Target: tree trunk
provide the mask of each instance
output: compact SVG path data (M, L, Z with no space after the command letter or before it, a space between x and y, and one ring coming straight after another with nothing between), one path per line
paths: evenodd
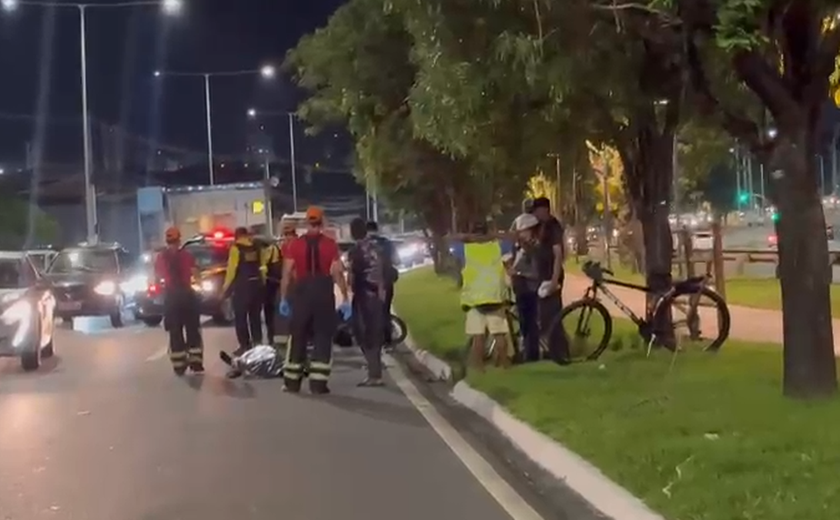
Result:
M783 387L785 395L798 398L812 398L832 395L837 388L830 296L831 268L829 264L825 217L817 186L816 166L812 147L806 130L800 128L792 140L786 135L780 135L773 163L783 167L773 169L772 177L779 213L777 229L782 300L784 380Z

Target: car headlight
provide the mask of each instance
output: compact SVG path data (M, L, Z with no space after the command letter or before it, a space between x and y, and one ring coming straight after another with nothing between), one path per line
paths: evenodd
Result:
M25 299L20 299L4 310L0 318L2 322L8 325L17 325L17 329L12 340L13 347L18 347L24 342L27 333L30 329L32 318L33 308L30 302Z
M148 276L140 274L141 275L135 275L125 282L120 284L120 289L125 293L130 294L134 294L142 292L146 290L148 286Z
M117 285L112 281L103 281L94 288L94 292L100 295L105 296L110 296L114 295L117 291Z
M216 288L216 286L214 282L210 280L203 280L200 284L200 289L202 292L209 293L214 292Z

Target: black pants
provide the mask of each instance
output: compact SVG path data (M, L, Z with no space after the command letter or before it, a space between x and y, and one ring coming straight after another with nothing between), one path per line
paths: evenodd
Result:
M353 299L353 323L354 335L362 350L367 362L368 377L372 379L382 379L382 363L381 354L383 342L382 331L383 301L374 295L363 292L359 293L354 292ZM390 326L390 313L388 322Z
M539 305L539 295L535 292L524 290L516 293L516 302L521 334L523 338L522 361L530 362L535 361L539 361L541 356L540 350Z
M287 349L286 362L284 366L284 379L287 389L293 391L299 390L304 373L307 357L307 347L311 339L313 346L312 357L309 361L308 368L311 389L316 392L326 391L331 369L332 344L337 325L333 279L327 275L302 277L295 282L291 320L291 343Z
M264 299L264 285L261 279L237 281L233 289L232 302L236 335L240 349L249 349L255 345L262 343L262 315Z
M279 282L272 280L268 280L265 285L263 309L268 343L273 345L276 332L276 322L278 314L277 309L277 299L279 288Z
M174 369L178 372L183 372L188 366L199 367L203 366L203 342L200 330L200 314L198 297L192 290L188 289L166 292L164 299L164 314L165 326L169 336L169 348L170 358Z
M549 359L560 364L565 364L569 362L571 357L570 352L569 341L562 323L552 329L551 334L547 334L549 329L560 314L562 310L562 302L560 294L556 294L545 298L538 298L538 313L541 339L545 341Z
M383 343L387 346L391 345L393 338L393 326L391 322L391 311L394 294L394 284L388 284L385 289L385 298L383 303L382 301L382 322L381 322L383 333Z

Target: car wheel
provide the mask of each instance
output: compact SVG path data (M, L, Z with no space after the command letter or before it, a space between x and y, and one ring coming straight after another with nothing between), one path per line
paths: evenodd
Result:
M221 302L220 306L219 311L212 316L212 320L215 324L220 325L228 325L234 321L234 314L231 300L228 298Z
M109 317L110 318L110 322L113 328L120 328L124 327L125 323L125 319L124 318L126 313L125 304L125 300L121 295L118 300L116 309L113 310Z
M24 351L21 355L21 365L24 371L30 372L39 369L41 362L41 358L40 337L34 344L33 348Z
M149 317L142 319L143 322L146 326L151 327L156 327L160 325L164 317L160 316L156 316L158 317Z
M41 354L41 358L50 358L55 355L54 342L54 333L48 344L42 347Z

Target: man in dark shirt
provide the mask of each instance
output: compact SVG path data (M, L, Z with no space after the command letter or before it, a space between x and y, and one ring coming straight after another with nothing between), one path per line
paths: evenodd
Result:
M351 234L356 243L348 253L348 258L350 265L350 283L353 294L354 333L366 358L368 375L358 386L383 386L381 351L383 344L383 308L386 295L386 263L383 258L382 249L374 237L368 235L365 221L358 217L352 221L350 226Z
M393 340L393 327L391 321L391 309L393 301L395 285L399 277L399 272L397 267L399 260L393 242L387 238L379 234L379 228L377 222L370 220L367 224L367 233L379 246L382 259L385 278L384 296L383 305L383 342L385 347L390 347Z
M538 231L537 265L539 277L545 287L540 291L549 293L539 300L539 316L541 337L547 342L548 355L555 362L565 364L570 361L570 355L568 339L562 326L554 327L552 334L548 337L547 332L562 310L562 287L564 279L564 259L565 255L564 236L564 230L561 224L551 213L550 201L544 197L534 199L532 206L532 213L540 222Z

